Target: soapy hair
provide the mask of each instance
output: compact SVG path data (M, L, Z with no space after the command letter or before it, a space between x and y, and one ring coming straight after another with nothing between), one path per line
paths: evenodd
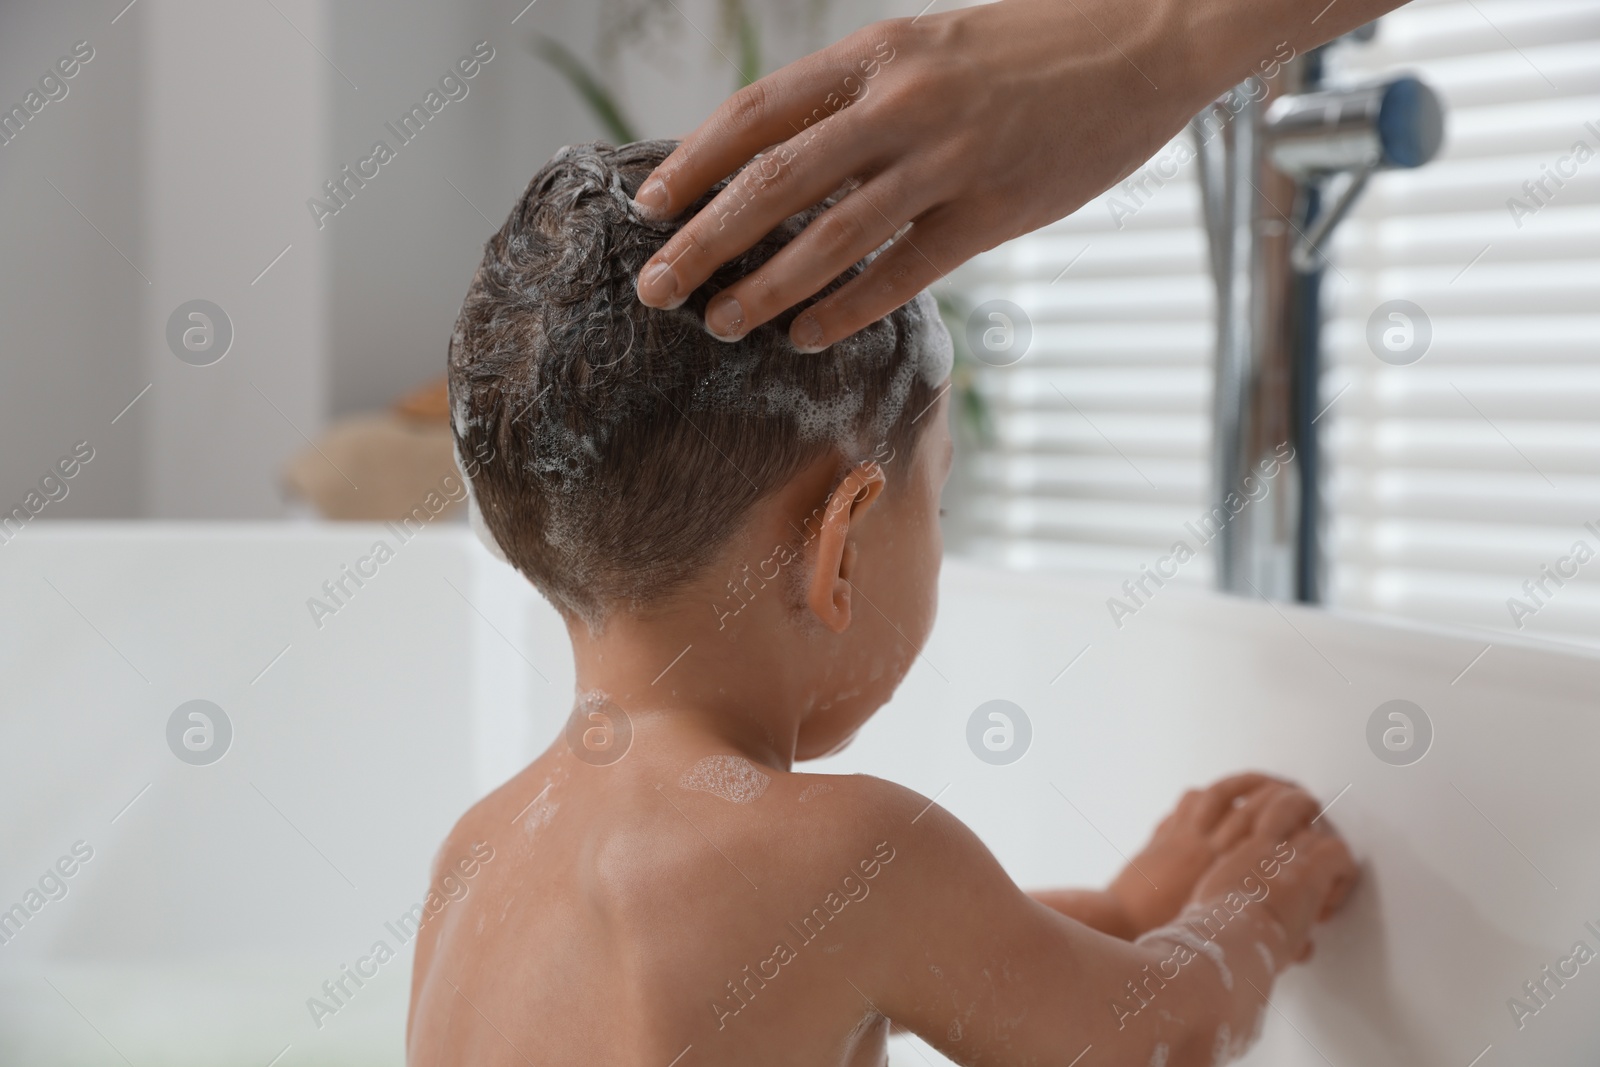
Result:
M448 356L450 402L458 455L479 457L469 479L482 524L506 557L563 612L597 626L614 610L638 606L669 594L713 560L754 504L821 458L835 453L843 471L886 445L910 461L920 414L931 405L949 371L951 343L928 293L819 354L801 354L788 342L788 326L811 299L730 344L711 337L702 325L708 299L773 256L827 205L796 215L717 272L678 308L666 311L641 305L634 290L637 273L683 221L710 201L720 184L677 220L653 221L631 202L638 185L677 144L659 139L615 147L602 143L566 147L535 175L503 226L490 238L454 329ZM859 272L865 260L817 295L825 295Z

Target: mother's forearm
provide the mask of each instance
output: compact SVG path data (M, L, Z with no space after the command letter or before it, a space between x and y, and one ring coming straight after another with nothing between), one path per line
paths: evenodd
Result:
M1398 0L1154 0L1163 45L1172 50L1163 66L1187 88L1208 100L1262 69L1271 59L1302 54L1403 5Z

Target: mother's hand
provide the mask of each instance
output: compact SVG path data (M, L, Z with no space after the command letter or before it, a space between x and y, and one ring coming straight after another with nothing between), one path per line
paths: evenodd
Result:
M641 187L637 203L660 218L674 215L759 152L763 153L645 265L637 288L641 301L657 307L675 307L727 260L750 247L784 219L848 185L849 192L763 267L723 292L708 308L707 326L715 336L732 340L816 292L910 223L914 225L860 276L795 320L790 336L800 349L814 352L875 321L978 252L1061 217L1127 174L1177 131L1197 107L1167 82L1170 67L1154 58L1163 50L1153 5L1104 0L1009 0L944 14L876 23L741 90L689 136Z
M1399 0L1348 0L1328 6L1296 0L1004 0L948 13L879 22L756 82L730 98L642 183L636 201L656 217L671 217L760 153L706 208L684 225L642 269L637 294L648 306L676 307L723 263L750 247L785 218L843 190L843 198L761 268L724 291L708 307L707 328L730 341L815 293L884 242L900 235L861 275L796 318L790 337L803 351L817 351L878 319L975 254L1063 217L1136 169L1208 101L1287 46L1306 48L1396 5Z

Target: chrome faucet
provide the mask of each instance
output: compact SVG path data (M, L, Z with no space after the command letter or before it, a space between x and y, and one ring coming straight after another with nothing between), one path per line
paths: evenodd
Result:
M1325 87L1322 83L1324 48L1282 64L1269 76L1251 78L1192 120L1212 272L1217 289L1212 505L1222 530L1217 540L1217 587L1229 592L1313 603L1323 600L1322 517L1319 496L1320 456L1316 435L1321 326L1320 295L1326 243L1376 170L1417 167L1434 158L1443 139L1443 109L1432 89L1409 75L1351 87Z

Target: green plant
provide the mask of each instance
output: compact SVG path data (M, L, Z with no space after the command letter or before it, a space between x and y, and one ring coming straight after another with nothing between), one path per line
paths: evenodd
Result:
M570 49L558 40L543 34L536 34L531 43L531 51L562 75L616 144L626 144L641 139L635 126L627 116L615 94L601 82L598 76Z

